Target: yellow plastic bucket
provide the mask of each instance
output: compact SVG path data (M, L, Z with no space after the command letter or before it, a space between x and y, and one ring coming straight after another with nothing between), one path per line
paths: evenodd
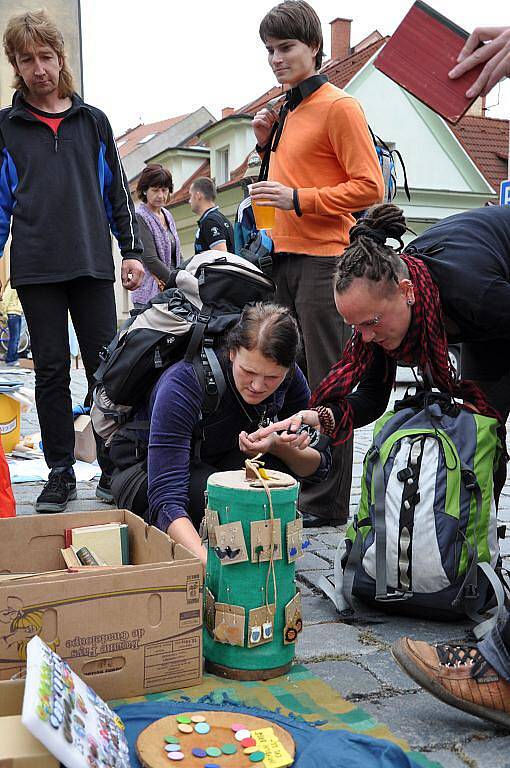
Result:
M0 393L0 438L5 453L11 452L20 440L20 403L7 395Z

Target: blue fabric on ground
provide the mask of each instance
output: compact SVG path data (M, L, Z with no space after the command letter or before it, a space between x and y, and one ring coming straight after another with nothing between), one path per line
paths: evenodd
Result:
M296 747L295 768L418 768L417 764L408 757L400 747L388 741L350 733L344 730L334 730L323 731L299 718L287 717L277 712L271 712L257 708L238 706L226 699L222 705L211 703L211 697L207 696L197 702L181 701L145 702L119 706L115 710L126 726L126 735L129 743L132 768L141 768L135 749L135 743L139 733L153 722L164 717L190 711L215 710L241 712L270 720L285 728L293 737Z

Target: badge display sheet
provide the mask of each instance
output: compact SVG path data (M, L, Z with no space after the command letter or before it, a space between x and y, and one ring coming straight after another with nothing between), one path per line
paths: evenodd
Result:
M66 768L130 768L128 748L121 720L109 708L104 701L71 670L67 663L45 645L37 636L27 644L27 672L21 722Z
M271 557L271 540L273 543L273 560L279 560L282 558L281 547L281 520L277 518L270 520L251 521L250 526L251 561L257 563L268 562Z
M222 566L232 565L248 561L248 556L241 522L237 521L231 523L223 524L215 527L216 546L214 548L217 555L220 559Z

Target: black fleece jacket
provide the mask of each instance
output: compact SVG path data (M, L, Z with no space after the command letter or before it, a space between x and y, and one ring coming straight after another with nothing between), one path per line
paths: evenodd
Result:
M143 249L139 238L134 208L110 124L102 111L85 103L75 93L70 109L58 115L42 113L25 103L20 93L15 92L11 108L0 110L0 252L4 248L12 222L11 281L13 287L28 284L60 282L84 276L110 280L115 279L110 230L117 238L123 258L140 258ZM32 112L49 117L64 117L56 134Z

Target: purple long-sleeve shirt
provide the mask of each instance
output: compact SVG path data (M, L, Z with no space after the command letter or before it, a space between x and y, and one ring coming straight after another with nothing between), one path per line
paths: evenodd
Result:
M148 455L148 496L151 519L156 519L158 528L166 531L171 522L188 514L190 465L194 430L200 422L204 398L204 393L192 364L179 362L163 373L152 393L149 404L150 429ZM304 375L297 366L274 393L256 408L245 403L235 389L229 363L224 361L223 366L226 374L227 388L215 413L204 417L202 425L204 437L201 447L201 460L215 467L221 456L237 448L239 432L256 430L261 417L284 418L307 406L311 394ZM309 479L320 480L328 475L330 464L330 456L328 448L321 456L320 466Z

